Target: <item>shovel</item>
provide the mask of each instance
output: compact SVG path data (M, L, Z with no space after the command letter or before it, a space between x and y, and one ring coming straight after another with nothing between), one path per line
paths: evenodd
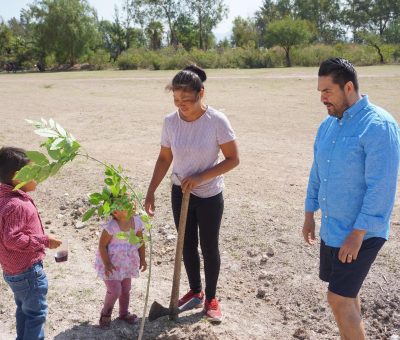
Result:
M164 307L156 301L152 303L149 313L149 321L151 322L163 316L169 315L169 319L176 321L178 314L186 310L191 309L191 307L186 304L180 308L178 306L179 293L179 289L181 270L181 264L184 241L185 232L187 216L190 194L190 190L188 190L183 194L178 230L178 235L177 240L174 267L173 283L172 288L169 308Z

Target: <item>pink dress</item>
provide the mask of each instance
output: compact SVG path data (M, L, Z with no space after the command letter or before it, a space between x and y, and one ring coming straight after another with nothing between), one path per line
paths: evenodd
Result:
M105 274L103 261L102 261L99 250L97 251L96 256L95 264L94 266L97 272L97 276L105 280L121 280L132 277L136 278L139 277L140 258L138 250L139 246L131 244L126 240L120 240L116 238L116 234L121 231L120 227L115 219L113 219L103 226L106 232L113 236L108 246L108 254L111 262L116 269L107 277ZM142 231L143 227L142 221L141 221L139 216L132 216L135 228L135 233Z

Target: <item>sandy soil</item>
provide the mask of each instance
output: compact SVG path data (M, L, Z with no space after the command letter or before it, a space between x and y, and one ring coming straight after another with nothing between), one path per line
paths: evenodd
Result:
M146 324L145 339L338 339L338 332L325 299L326 285L318 280L318 247L308 247L302 241L303 202L312 155L312 145L316 129L326 114L316 90L316 68L259 70L210 70L206 88L206 102L226 113L237 133L241 156L241 165L226 176L226 207L221 234L222 267L218 290L225 318L221 325L215 326L205 321L198 310L185 312L175 324L165 318ZM175 72L110 71L69 73L0 75L0 145L13 145L37 150L41 141L23 119L54 118L75 135L90 154L110 163L123 165L139 192L146 190L158 152L162 120L163 116L174 109L171 96L163 89ZM70 239L70 260L65 263L55 263L52 251L48 251L45 264L50 284L48 299L49 313L46 329L48 339L135 339L139 326L129 327L115 320L110 331L98 330L97 323L105 291L103 283L95 278L93 263L100 227L95 219L78 230L76 226L81 211L85 209L85 195L101 187L102 171L96 164L81 158L39 187L33 196L39 208L47 232ZM389 339L391 335L400 333L400 288L399 283L400 258L399 203L397 199L393 217L391 238L381 252L362 289L363 310L369 339ZM157 210L153 232L155 250L150 298L168 306L172 279L174 240L169 241L167 236L175 234L169 202L169 183L165 179L157 193ZM370 100L384 107L400 119L399 103L400 67L358 68L362 92L370 95ZM0 340L11 340L15 325L12 294L4 282L0 279ZM131 310L142 315L147 275L143 275L134 284L131 296ZM187 282L184 274L180 291L187 291Z

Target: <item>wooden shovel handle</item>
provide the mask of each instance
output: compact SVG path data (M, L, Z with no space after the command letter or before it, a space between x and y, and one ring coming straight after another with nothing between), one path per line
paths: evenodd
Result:
M181 265L185 233L187 217L190 195L190 190L187 190L183 195L179 221L177 242L176 245L173 282L171 294L170 307L170 315L175 317L178 313L179 289L181 270Z

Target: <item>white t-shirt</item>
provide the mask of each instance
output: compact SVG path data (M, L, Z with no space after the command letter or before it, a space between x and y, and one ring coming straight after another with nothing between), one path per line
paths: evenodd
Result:
M165 117L162 132L161 141L161 145L165 147L171 148L173 156L173 173L181 180L188 176L197 174L215 166L220 162L219 155L220 149L220 145L235 140L235 134L226 116L222 113L209 106L205 113L196 120L191 122L188 122L180 118L178 111L173 112ZM197 187L192 190L193 195L204 198L215 196L223 190L224 185L223 176L221 175L202 183Z

